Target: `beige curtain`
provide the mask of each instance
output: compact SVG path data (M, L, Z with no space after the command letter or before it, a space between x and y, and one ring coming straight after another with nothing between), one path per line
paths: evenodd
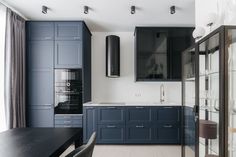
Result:
M25 91L26 87L25 76L26 78L25 69L26 71L25 61L26 57L25 48L25 20L14 12L8 8L7 11L6 31L5 54L5 103L6 115L7 125L8 129L26 127L26 104L25 99L26 93Z

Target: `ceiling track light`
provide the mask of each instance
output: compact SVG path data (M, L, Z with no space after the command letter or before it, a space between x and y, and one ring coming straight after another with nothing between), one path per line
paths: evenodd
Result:
M84 14L88 14L89 12L89 7L88 6L84 6Z
M170 12L171 14L175 14L176 10L176 7L175 6L171 6L170 8Z
M47 6L42 6L42 12L43 14L47 14L48 8Z
M135 14L136 7L135 6L131 6L131 14Z

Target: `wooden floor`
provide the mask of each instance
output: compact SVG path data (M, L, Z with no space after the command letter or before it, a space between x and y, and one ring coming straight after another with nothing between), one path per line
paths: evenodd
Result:
M181 157L181 147L179 146L172 146L148 145L140 145L136 146L130 145L96 145L94 151L93 157ZM74 147L72 146L66 150L61 156L62 157L69 153L68 152L72 151Z

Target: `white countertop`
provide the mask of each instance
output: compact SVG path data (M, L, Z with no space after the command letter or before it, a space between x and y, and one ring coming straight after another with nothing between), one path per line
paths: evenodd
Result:
M166 103L168 102L160 103L148 103L130 102L131 103L127 102L113 102L115 103L111 102L102 102L100 103L91 102L87 103L84 103L83 106L98 106L96 107L101 106L181 106L181 103L172 103L174 102Z

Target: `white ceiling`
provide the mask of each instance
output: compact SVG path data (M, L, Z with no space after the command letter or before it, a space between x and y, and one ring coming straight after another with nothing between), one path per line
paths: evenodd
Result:
M90 29L90 30L94 32L113 31L134 31L134 26L194 26L195 20L195 4L194 0L3 0L3 1L21 13L26 17L31 20L84 20ZM50 11L45 15L41 13L41 5L45 5L49 7ZM136 14L132 15L130 13L130 5L134 5L137 7ZM176 5L176 14L171 15L169 9L171 5ZM87 15L83 13L83 6L85 5L89 6L91 9Z

